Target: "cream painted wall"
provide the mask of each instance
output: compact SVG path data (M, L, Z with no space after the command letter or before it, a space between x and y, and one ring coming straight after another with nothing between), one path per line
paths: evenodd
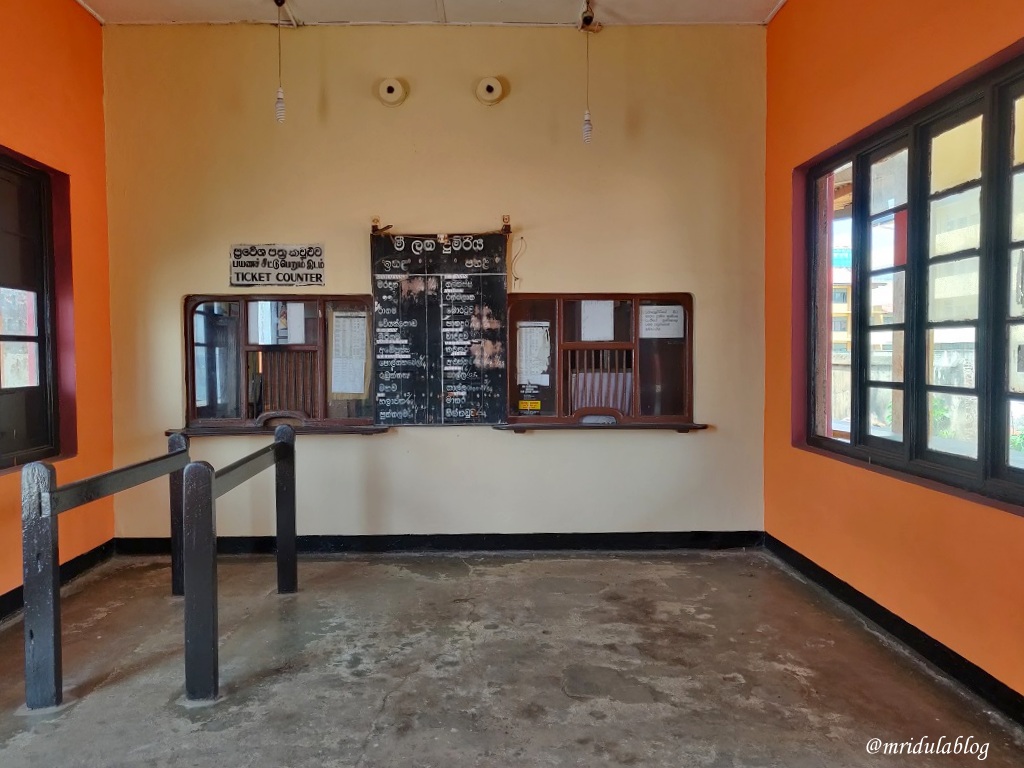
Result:
M227 249L234 242L325 242L329 293L369 292L368 230L374 214L406 233L495 229L506 212L528 247L518 266L521 291L692 291L695 296L695 415L714 429L690 435L645 432L509 434L485 428L402 428L378 437L299 436L300 534L741 530L762 528L765 29L758 27L627 28L606 30L592 40L591 98L595 143L583 146L584 37L571 30L474 28L312 28L284 32L284 75L289 117L283 126L273 120L276 65L273 29L241 26L105 27L105 54L116 464L162 452L165 429L183 423L181 299L187 293L227 292ZM270 476L224 497L218 531L228 536L273 532ZM117 497L118 536L167 536L166 485L156 484ZM221 466L264 442L254 438L196 438L193 454ZM476 80L491 73L508 77L511 93L501 105L485 109L472 95ZM374 98L375 83L384 76L403 76L412 91L403 107L386 109ZM472 456L480 471L465 469Z

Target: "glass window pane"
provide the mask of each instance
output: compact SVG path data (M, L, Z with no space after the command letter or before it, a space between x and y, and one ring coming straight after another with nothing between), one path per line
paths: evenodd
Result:
M1008 363L1007 380L1008 389L1012 392L1024 393L1024 325L1014 324L1008 327L1008 352L1007 359Z
M928 449L973 458L977 457L978 400L976 396L956 395L940 393L928 393L929 420Z
M686 409L686 387L684 379L685 341L685 309L678 302L645 300L641 302L639 309L639 358L636 364L639 368L639 397L640 413L645 416L682 415Z
M929 269L929 286L928 319L933 322L967 320L973 320L978 318L979 258L973 257L944 263L932 264Z
M26 168L24 173L0 167L0 259L0 285L38 290L42 284L43 246L42 202L44 197L38 173Z
M972 327L966 328L938 328L929 330L927 342L928 383L933 385L973 388L975 384L975 373L976 355L975 342L976 330Z
M1010 253L1009 308L1009 317L1024 317L1024 249L1013 249Z
M0 335L38 336L38 326L36 314L37 296L35 292L0 287Z
M870 266L872 271L898 266L906 265L907 245L907 211L903 210L874 220L871 227Z
M978 248L980 243L980 188L973 188L963 192L930 202L930 257L934 257Z
M194 372L194 390L198 418L241 418L240 383L238 341L240 302L206 302L196 306L194 318L197 343L193 346Z
M852 164L847 164L818 179L816 185L815 254L815 304L818 313L814 325L814 358L815 374L814 433L846 442L850 440L851 398L851 346L850 323L852 303L852 201L853 191Z
M869 431L870 435L900 442L903 440L903 391L872 387L869 390Z
M0 342L0 389L6 389L39 386L39 345L35 342L9 342Z
M905 274L903 270L893 272L871 275L871 312L869 321L871 326L887 325L904 322L905 316Z
M194 321L194 342L197 344L202 344L206 342L206 324L204 320L200 315L196 314L193 319Z
M881 381L902 382L904 375L904 331L871 331L869 340L870 346L869 356L870 366L869 379L873 381Z
M905 204L907 200L908 150L904 149L877 162L873 163L871 167L870 196L870 211L871 215Z
M935 193L969 181L981 178L982 116L979 116L932 138L931 146L931 192Z
M1014 106L1014 138L1013 163L1018 164L1024 162L1024 97L1016 100Z
M197 407L204 407L209 404L207 387L208 375L207 355L200 353L200 349L197 346L195 358L195 403Z
M274 346L267 349L251 350L246 353L247 419L257 418L265 413L284 412L299 414L306 420L315 417L318 385L316 351L304 349L295 350ZM222 371L221 359L218 355L217 362L218 377Z
M319 337L319 324L317 314L317 306L315 302L290 301L250 301L247 306L248 320L248 343L254 345L298 345L317 344Z
M524 300L513 300L510 296L509 307L510 327L516 330L509 340L515 344L515 382L511 394L510 411L520 416L556 416L558 412L557 389L557 363L556 342L559 333L556 301L552 299Z
M1008 424L1008 462L1011 467L1024 468L1024 402L1012 399L1009 403Z
M1024 171L1013 175L1012 204L1012 212L1011 235L1013 241L1020 241L1024 240Z

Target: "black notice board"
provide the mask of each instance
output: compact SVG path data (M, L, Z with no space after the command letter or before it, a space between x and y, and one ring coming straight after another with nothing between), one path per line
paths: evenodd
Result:
M371 240L374 310L374 391L376 395L377 423L387 425L445 425L502 423L506 415L507 305L506 294L507 234L501 233L450 236L373 234Z

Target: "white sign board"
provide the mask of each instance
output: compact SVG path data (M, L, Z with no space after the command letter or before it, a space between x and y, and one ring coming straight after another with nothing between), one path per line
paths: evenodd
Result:
M641 305L640 310L640 338L684 338L684 316L683 307L679 305Z
M237 244L230 247L229 285L241 287L287 286L324 286L324 249L322 244L291 245L283 244Z

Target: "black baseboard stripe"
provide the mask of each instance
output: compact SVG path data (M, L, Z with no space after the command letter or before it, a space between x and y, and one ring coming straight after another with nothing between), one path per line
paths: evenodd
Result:
M115 541L112 539L60 565L60 583L63 585L110 558L115 554ZM15 589L0 595L0 622L23 608L23 590L20 586Z
M320 553L351 552L362 553L471 551L476 552L525 551L539 552L548 551L645 551L690 549L715 550L761 546L764 533L755 531L733 531L727 532L546 533L510 534L369 535L363 536L299 536L298 547L300 552Z
M987 701L1009 718L1024 726L1024 696L1003 683L984 670L829 572L806 557L769 534L765 534L765 547L781 560L877 625L946 674Z
M298 536L297 547L299 552L311 554L479 551L646 551L691 549L712 550L757 547L762 545L764 533L757 531L698 532L580 533L386 535L324 535ZM217 547L220 554L267 554L275 551L275 538L271 536L247 536L243 537L218 537ZM170 554L170 540L166 538L118 538L116 542L116 553L130 555Z

